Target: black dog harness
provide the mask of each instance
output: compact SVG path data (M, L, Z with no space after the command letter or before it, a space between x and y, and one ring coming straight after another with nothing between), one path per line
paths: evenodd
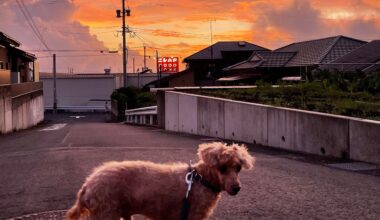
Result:
M190 161L188 172L185 177L185 181L188 186L185 197L183 201L183 204L181 212L181 220L186 220L188 216L190 205L189 200L188 198L191 191L192 185L194 182L198 182L207 188L208 188L214 192L217 193L221 192L220 188L212 184L203 178L201 174L198 173L195 169L191 167L191 163Z

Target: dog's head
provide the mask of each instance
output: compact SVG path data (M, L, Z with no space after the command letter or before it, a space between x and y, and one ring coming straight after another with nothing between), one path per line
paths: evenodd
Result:
M239 172L243 169L251 169L254 163L254 159L248 152L246 146L242 145L233 144L228 146L227 144L219 142L215 142L213 143L207 143L199 145L198 152L199 159L205 164L209 172L213 179L213 182L217 183L221 189L227 191L231 195L235 195L240 191L241 185L239 176Z

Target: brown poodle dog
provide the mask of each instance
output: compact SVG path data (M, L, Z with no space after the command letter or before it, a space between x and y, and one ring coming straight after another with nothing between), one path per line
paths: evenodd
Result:
M176 220L180 219L195 220L208 219L216 206L222 191L226 191L231 195L236 195L242 187L239 178L240 168L249 169L253 168L254 158L249 155L246 147L235 144L228 146L223 143L216 142L199 145L198 154L200 161L192 167L185 163L169 164L156 164L151 162L137 161L109 162L95 169L93 173L88 177L77 195L77 199L74 205L67 213L67 219L74 220L89 217L93 220L118 220L122 218L130 220L132 215L139 214L155 220Z

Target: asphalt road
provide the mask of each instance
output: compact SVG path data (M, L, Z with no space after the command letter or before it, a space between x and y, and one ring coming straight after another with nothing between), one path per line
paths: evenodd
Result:
M104 123L105 115L90 114L83 118L75 118L70 114L61 114L57 116L46 115L47 122L30 130L0 136L0 219L44 211L68 209L74 201L76 192L92 169L103 162L113 160L148 160L158 162L166 162L196 160L197 145L211 139L204 137L176 134L153 128L131 126L118 123ZM213 219L380 219L380 178L376 176L341 170L324 166L322 162L307 156L253 146L249 147L257 162L254 169L241 174L243 188L235 198L224 193Z

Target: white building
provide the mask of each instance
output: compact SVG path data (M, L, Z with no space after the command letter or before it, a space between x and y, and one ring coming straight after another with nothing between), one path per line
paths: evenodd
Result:
M56 84L57 102L57 106L58 110L77 111L104 111L111 108L110 97L113 91L123 85L123 79L122 74L57 74ZM53 109L53 78L51 73L41 73L40 79L43 83L44 99L45 110L49 110ZM127 86L143 87L146 84L157 79L157 74L150 73L146 74L131 74L133 73L127 75Z

